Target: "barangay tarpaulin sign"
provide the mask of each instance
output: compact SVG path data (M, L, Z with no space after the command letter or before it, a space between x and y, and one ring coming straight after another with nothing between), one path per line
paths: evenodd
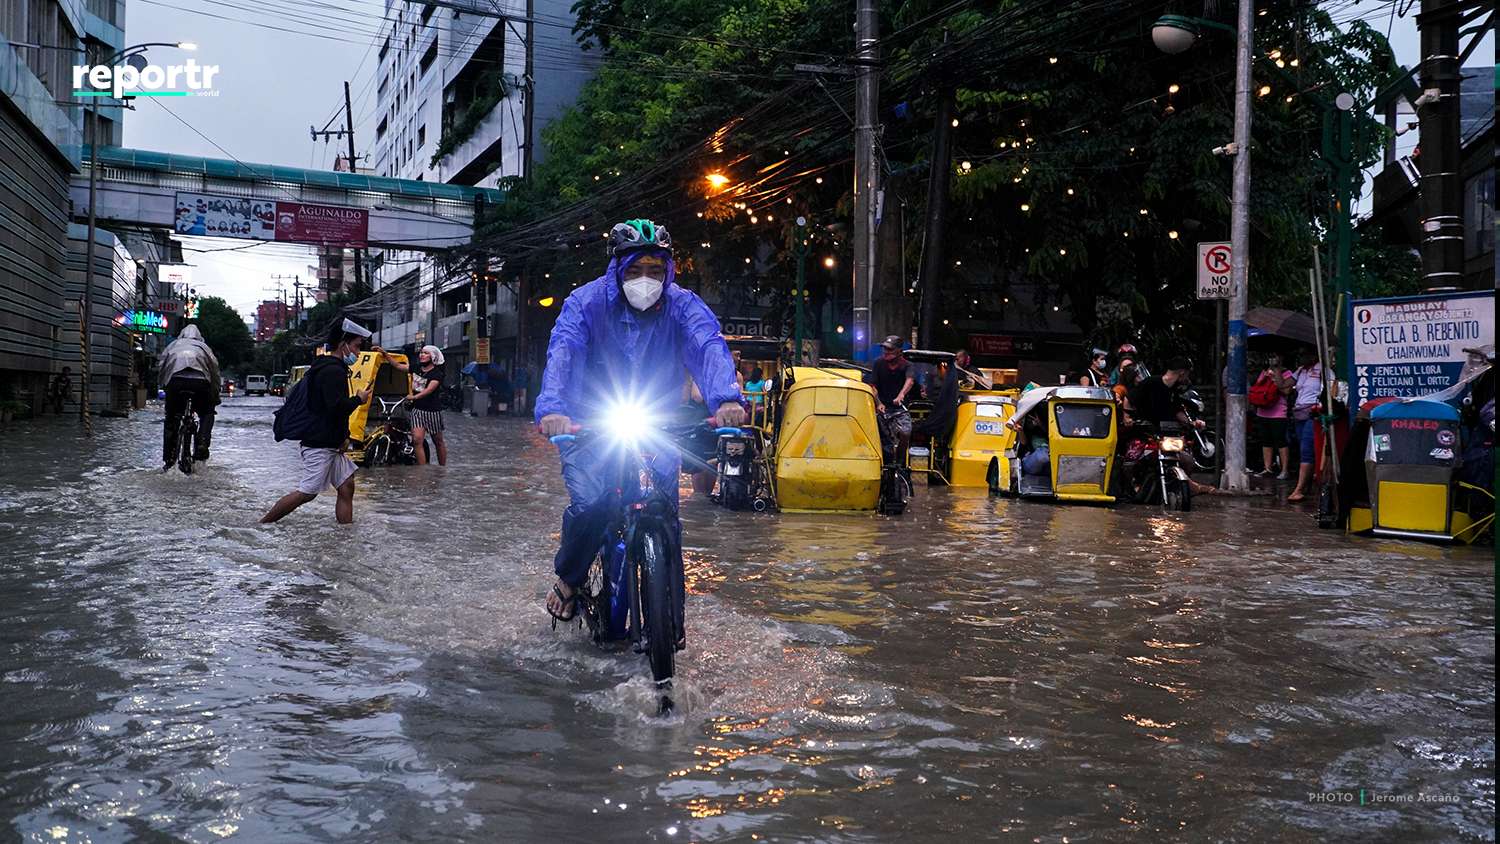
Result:
M369 213L366 209L181 192L176 193L174 229L179 234L363 247L367 244Z
M1495 343L1495 292L1483 291L1353 301L1350 306L1350 353L1354 371L1351 413L1357 413L1360 405L1373 398L1422 396L1442 390L1457 382L1469 348Z

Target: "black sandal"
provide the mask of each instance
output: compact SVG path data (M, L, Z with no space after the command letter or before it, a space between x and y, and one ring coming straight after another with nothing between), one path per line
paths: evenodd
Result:
M576 605L579 594L576 589L572 595L564 595L558 583L554 583L552 590L560 601L562 610L565 615L553 611L549 603L545 608L554 620L554 630L557 622L571 622L577 617Z

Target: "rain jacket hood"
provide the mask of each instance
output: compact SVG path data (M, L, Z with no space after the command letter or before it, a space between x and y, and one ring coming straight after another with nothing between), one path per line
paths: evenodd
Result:
M169 344L163 352L159 366L159 384L166 386L175 376L191 371L217 385L221 384L219 363L212 350L204 340L198 326L190 324L182 329L176 340Z
M668 253L663 293L651 308L639 312L630 307L621 288L625 268L644 250L612 258L602 276L570 293L553 328L548 348L547 362L535 408L535 419L558 413L583 422L598 419L611 404L626 403L663 416L680 402L684 366L699 386L710 409L741 399L734 364L716 316L696 294L675 285L675 264Z

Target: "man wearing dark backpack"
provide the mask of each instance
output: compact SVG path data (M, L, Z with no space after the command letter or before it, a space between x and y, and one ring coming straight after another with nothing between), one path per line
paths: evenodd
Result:
M274 523L332 486L338 494L335 509L337 522L346 524L352 522L355 464L341 451L349 436L348 419L352 412L370 399L371 389L367 388L351 396L348 392L349 371L371 332L346 318L330 337L331 354L317 356L299 386L304 388L305 397L288 394L286 412L298 414L288 419L278 417L276 427L278 439L298 439L301 443L302 479L296 489L282 497L260 521L264 523ZM294 400L305 401L307 407L293 406Z

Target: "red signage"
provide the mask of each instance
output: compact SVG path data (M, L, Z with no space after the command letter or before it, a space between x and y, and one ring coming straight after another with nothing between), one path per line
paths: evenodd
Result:
M1028 355L1036 352L1036 344L1034 339L1002 335L973 334L968 336L968 348L975 355L1009 356Z
M365 246L368 238L368 211L364 209L276 201L275 240L353 246Z

